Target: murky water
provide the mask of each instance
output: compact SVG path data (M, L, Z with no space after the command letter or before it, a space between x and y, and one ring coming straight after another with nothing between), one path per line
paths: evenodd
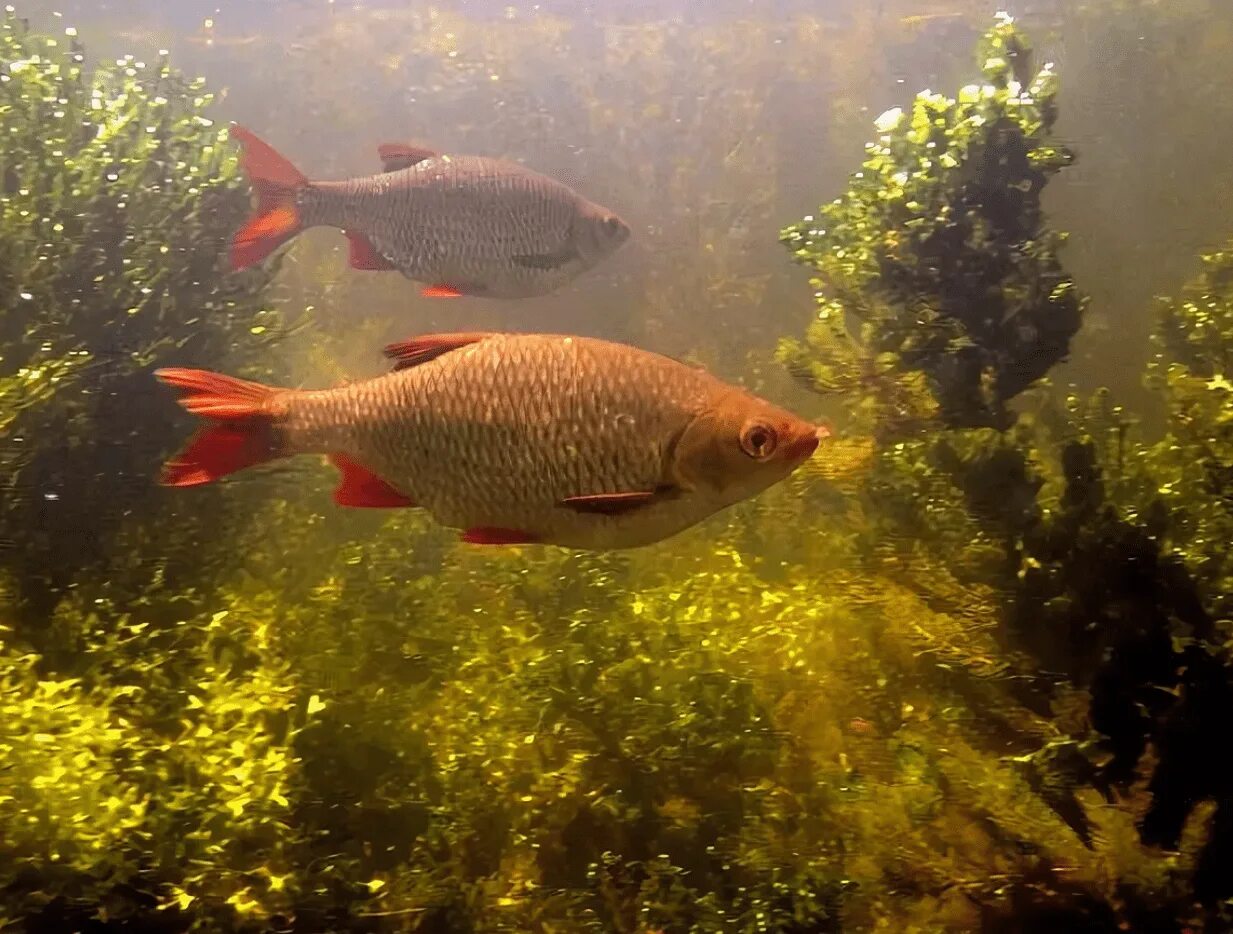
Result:
M1230 609L1233 364L1233 98L1227 93L1233 9L1219 0L968 3L957 0L407 4L312 0L108 2L9 8L0 31L0 927L19 931L1233 931Z

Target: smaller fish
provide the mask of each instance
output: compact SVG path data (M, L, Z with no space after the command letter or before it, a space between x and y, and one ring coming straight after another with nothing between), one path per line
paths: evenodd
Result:
M343 229L350 243L350 267L362 270L395 270L425 286L423 294L430 297L479 296L493 298L522 298L543 295L559 288L612 254L628 239L631 230L620 217L559 182L514 163L483 157L445 154L411 143L388 143L377 147L385 170L375 175L338 181L310 181L283 156L243 127L232 127L230 136L243 145L242 164L258 196L256 213L232 240L231 260L236 270L261 262L285 242L311 226L331 226Z
M661 541L785 479L812 455L827 431L694 367L638 348L584 337L476 332L426 335L386 348L395 363L392 373L332 389L313 391L278 389L200 370L159 369L157 379L182 391L181 406L210 422L164 469L163 484L193 487L262 463L299 454L327 454L343 478L333 498L340 506L422 508L444 525L463 530L463 541L489 545L536 543L591 550L630 548Z
M948 12L944 13L935 13L903 16L899 20L900 24L909 27L923 26L935 21L951 20L960 18L965 15L961 12Z
M864 736L871 736L876 734L877 730L871 722L863 718L857 717L852 717L848 724L848 728L851 733Z

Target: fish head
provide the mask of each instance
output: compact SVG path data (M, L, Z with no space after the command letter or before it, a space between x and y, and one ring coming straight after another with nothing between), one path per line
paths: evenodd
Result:
M813 455L820 441L831 434L827 428L813 424L780 407L740 390L732 390L721 394L691 421L675 445L673 467L678 481L684 488L702 491L722 503L732 504L753 496L786 478Z
M571 232L573 244L579 256L589 265L593 265L616 251L630 238L631 229L618 215L599 205L588 203L583 205L574 221Z

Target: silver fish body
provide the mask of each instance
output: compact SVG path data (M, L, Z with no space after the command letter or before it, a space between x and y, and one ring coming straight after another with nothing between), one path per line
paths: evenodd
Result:
M451 156L410 144L382 144L378 149L385 170L375 175L339 181L312 181L273 148L243 127L232 127L231 136L242 145L241 162L258 200L254 212L231 240L232 267L242 269L263 261L306 228L325 225L343 229L351 243L350 266L366 270L395 270L425 284L424 294L435 296L468 295L496 298L523 298L550 293L613 253L627 240L631 232L622 219L558 181L511 162L475 156Z
M388 263L410 279L454 289L462 294L499 298L523 298L546 294L564 285L605 258L625 240L628 231L619 219L555 180L507 162L471 156L433 156L407 168L342 182L318 182L299 193L305 225L332 225L363 236Z

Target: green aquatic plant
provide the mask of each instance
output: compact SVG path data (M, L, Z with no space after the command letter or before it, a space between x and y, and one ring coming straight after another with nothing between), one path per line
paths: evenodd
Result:
M1059 712L1084 701L1082 691L1056 693L1057 712L1036 710L1016 697L1016 684L1035 675L1029 660L1004 650L990 621L998 594L937 580L930 594L843 567L822 570L846 534L816 529L784 569L742 556L740 520L643 555L590 556L525 549L501 555L471 550L411 514L385 520L379 537L357 534L314 571L288 566L276 547L255 550L247 579L217 596L234 620L269 620L259 654L288 661L307 720L291 739L295 778L278 865L289 867L290 904L253 898L249 923L286 911L311 928L353 929L405 920L431 929L762 930L978 929L982 915L1007 920L1031 911L1069 911L1086 899L1116 919L1132 918L1166 893L1181 903L1202 839L1189 821L1181 855L1166 866L1136 839L1133 813L1109 807L1084 785L1086 756L1060 735ZM279 506L263 517L268 528L307 514L304 507ZM320 549L338 533L304 524L303 545ZM191 907L203 924L227 906L202 897ZM408 536L424 546L409 565L399 546ZM213 832L221 843L232 831L224 821Z
M1038 817L1013 831L1023 843L1043 852L1061 846L1061 835L1072 835L1082 845L1055 864L1021 867L1003 878L1005 902L983 895L981 900L1007 924L1046 915L1078 919L1095 910L1109 924L1179 923L1180 918L1204 919L1217 928L1226 921L1226 888L1217 869L1228 852L1223 820L1230 766L1213 729L1233 714L1225 631L1212 614L1221 601L1168 545L1175 518L1148 470L1158 456L1102 392L1085 405L1074 398L1063 411L1046 404L1007 433L986 429L949 430L888 444L874 453L862 491L868 524L870 572L893 573L898 585L917 595L944 620L911 633L912 642L949 673L945 685L963 698L955 707L979 735L998 738L1018 751L1010 758ZM940 757L958 781L990 767L993 747L975 741L968 762ZM1114 892L1073 869L1094 858L1116 867ZM1107 838L1109 820L1117 827L1116 839ZM1157 848L1185 852L1184 861ZM1012 779L990 775L1000 787Z
M79 677L45 675L46 659L22 650L11 630L0 631L0 765L6 777L0 805L0 919L36 918L54 929L73 928L91 916L122 922L144 912L163 919L161 930L181 930L193 904L208 903L219 921L250 916L259 905L267 917L292 899L282 852L295 838L288 824L290 788L297 770L290 744L314 711L295 701L294 680L285 663L265 657L272 619L253 612L242 620L224 611L181 619L166 628L150 622L157 613L116 614L111 606L62 605L53 623L61 637L76 644Z
M910 116L894 111L878 119L879 138L846 195L783 234L798 259L814 267L820 312L805 342L784 342L779 358L821 391L846 393L858 425L879 438L862 491L873 568L894 562L901 584L954 614L986 607L991 645L965 640L927 646L970 675L995 658L1006 680L973 718L1013 738L1025 790L1088 849L1101 847L1090 792L1133 802L1116 817L1144 854L1157 845L1176 849L1190 828L1186 872L1119 880L1119 896L1044 867L1004 880L1015 918L1085 916L1096 926L1196 917L1188 902L1201 901L1209 923L1220 924L1226 892L1212 880L1224 852L1228 768L1222 756L1200 769L1199 750L1216 742L1201 726L1233 716L1227 664L1208 589L1169 545L1172 511L1153 480L1153 453L1104 392L1061 411L1043 390L1030 395L1022 417L1006 407L1063 358L1086 302L1056 259L1061 237L1048 229L1040 212L1040 189L1072 156L1049 141L1056 110L1055 80L1048 68L1031 79L1025 41L1004 17L981 44L986 84L963 89L955 100L920 94ZM1218 260L1208 259L1212 274L1166 322L1163 339L1185 363L1170 366L1171 384L1184 391L1191 366L1218 389L1220 337L1202 324L1218 306ZM1056 716L1071 710L1055 736L1022 734L1027 711ZM1057 832L1040 825L1019 831L1035 848L1058 846ZM1199 417L1189 437L1192 443L1211 443L1220 429ZM1196 415L1195 400L1174 395L1174 412ZM1186 491L1201 503L1214 498L1210 472L1207 487Z
M1085 304L1056 255L1065 237L1045 225L1040 199L1048 180L1072 161L1072 154L1050 136L1056 113L1057 79L1049 65L1032 75L1030 48L1010 17L1004 17L983 38L978 54L983 80L962 88L954 99L929 91L919 94L908 111L894 109L877 118L878 139L866 146L866 160L840 198L782 232L781 238L796 260L812 268L819 313L804 342L784 340L778 356L819 391L849 393L876 399L875 417L883 422L926 417L935 411L947 426L1007 426L1013 420L1005 405L1065 357ZM924 375L924 386L910 380L915 372Z
M1155 510L1168 518L1158 524L1160 537L1199 584L1199 612L1207 623L1187 634L1190 638L1173 649L1186 659L1178 703L1165 724L1167 735L1160 742L1171 754L1171 768L1157 771L1156 792L1163 805L1148 817L1144 833L1168 847L1177 839L1178 827L1195 801L1210 800L1218 804L1196 887L1205 902L1233 902L1233 887L1225 870L1233 850L1233 755L1219 738L1219 725L1233 714L1233 562L1229 558L1228 536L1233 533L1233 501L1228 494L1233 473L1233 388L1226 377L1233 362L1233 243L1202 257L1202 271L1175 299L1160 299L1153 341L1156 353L1148 372L1148 384L1161 393L1167 406L1167 435L1147 453L1147 466L1156 485Z
M86 569L108 562L114 530L151 501L156 465L174 443L173 416L150 391L150 371L156 362L229 359L268 367L270 341L284 330L265 296L273 272L267 269L229 277L220 264L224 243L246 209L246 193L236 179L236 161L222 131L207 115L212 95L171 68L165 57L148 63L129 57L91 66L71 29L60 39L34 33L11 10L0 18L0 311L0 421L5 427L0 455L0 538L9 543L0 560L10 565L37 617Z
M1168 407L1168 436L1152 457L1152 470L1160 479L1160 495L1176 515L1170 538L1195 574L1221 599L1233 598L1233 565L1226 547L1233 529L1233 506L1228 491L1233 488L1233 243L1202 257L1203 271L1176 300L1161 299L1153 341L1156 353L1149 371L1149 383L1163 395ZM1233 608L1222 603L1215 607L1218 617L1229 619Z

